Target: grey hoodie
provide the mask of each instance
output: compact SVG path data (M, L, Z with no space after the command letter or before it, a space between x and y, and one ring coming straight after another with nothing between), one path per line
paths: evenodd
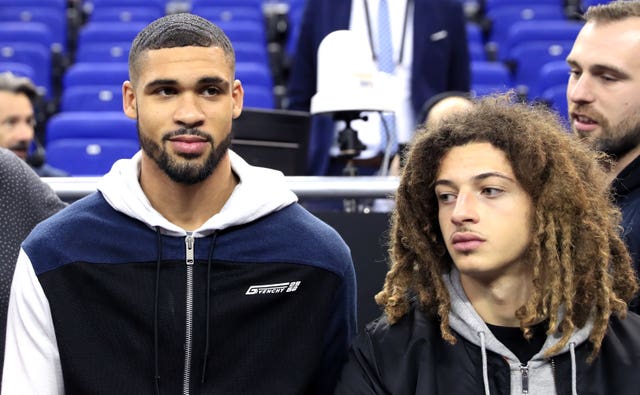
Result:
M462 287L459 272L454 268L450 273L444 276L444 281L448 289L451 300L451 310L449 316L450 325L453 330L470 342L480 347L482 351L483 371L483 378L486 395L490 395L488 377L486 352L490 351L502 356L510 368L511 394L555 394L556 392L551 358L545 358L544 353L560 340L560 336L556 335L548 336L541 350L525 365L521 364L515 354L511 351L495 337L469 301ZM590 319L585 326L575 330L566 346L561 349L558 353L551 356L559 355L567 352L571 352L572 370L572 393L576 395L576 378L575 347L587 340L594 324Z

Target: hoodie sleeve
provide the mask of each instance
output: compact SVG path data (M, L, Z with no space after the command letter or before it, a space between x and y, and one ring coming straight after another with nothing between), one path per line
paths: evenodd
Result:
M23 250L20 250L12 283L8 311L6 337L5 360L3 371L2 393L15 395L24 394L53 395L64 394L64 389L58 348L48 301L34 271L29 258Z

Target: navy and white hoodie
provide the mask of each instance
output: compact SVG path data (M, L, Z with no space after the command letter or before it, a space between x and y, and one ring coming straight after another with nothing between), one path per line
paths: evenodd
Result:
M19 255L11 291L2 394L11 394L281 394L330 394L356 330L355 277L350 251L337 232L302 208L279 172L251 166L230 151L232 169L240 181L221 211L192 233L169 222L151 206L138 183L140 153L128 160L118 161L99 183L98 192L83 198L41 224L26 238Z

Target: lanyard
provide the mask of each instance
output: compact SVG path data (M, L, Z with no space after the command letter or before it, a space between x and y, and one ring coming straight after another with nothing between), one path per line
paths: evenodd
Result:
M377 62L378 56L375 49L374 45L372 29L371 24L370 14L367 0L363 0L368 36L371 50L373 57L374 62ZM403 59L405 39L407 26L408 22L408 17L410 5L413 3L413 0L407 0L404 16L402 32L400 52L399 53L399 58L397 62L397 66L401 64Z

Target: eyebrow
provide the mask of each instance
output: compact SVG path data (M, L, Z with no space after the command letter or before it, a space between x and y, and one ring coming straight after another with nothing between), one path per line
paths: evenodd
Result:
M620 78L627 79L630 77L628 73L621 69L612 65L596 64L589 67L588 69L591 73L598 74L609 72L616 74ZM573 67L582 68L579 63L567 57L566 61L569 66Z
M197 80L197 85L216 85L220 86L223 90L228 90L230 83L222 78L218 77L205 77ZM158 87L169 86L175 86L179 85L178 81L174 79L158 79L150 82L145 86L145 90L152 90Z
M499 172L486 172L473 176L472 179L475 182L484 180L488 178L497 177L511 182L516 183L515 179L504 174ZM447 179L439 179L435 181L435 186L442 185L449 186L453 186L456 184L452 181Z

